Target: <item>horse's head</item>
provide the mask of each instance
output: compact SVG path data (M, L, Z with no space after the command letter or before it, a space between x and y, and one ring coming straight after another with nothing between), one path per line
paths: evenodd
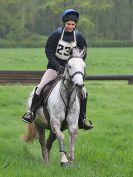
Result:
M74 84L74 86L81 88L83 87L84 83L83 84L84 78L84 74L85 66L86 66L82 58L83 58L83 55L84 51L80 51L79 49L73 49L73 52L71 57L68 61L68 63L66 67L67 79L69 79L70 82Z

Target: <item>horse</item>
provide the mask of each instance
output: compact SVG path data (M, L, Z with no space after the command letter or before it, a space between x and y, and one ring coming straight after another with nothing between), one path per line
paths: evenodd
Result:
M50 151L52 147L53 142L57 139L59 143L60 161L61 166L68 166L68 165L73 163L74 161L74 150L78 129L78 122L80 110L80 103L79 94L84 86L84 74L85 66L86 66L83 60L84 50L80 51L79 49L74 49L72 55L68 61L61 79L59 80L51 92L47 100L47 104L42 107L39 107L37 111L36 112L36 117L34 121L30 124L28 124L28 130L26 135L25 136L25 142L29 142L33 141L36 137L38 138L41 146L42 156L44 160L45 163L48 164ZM63 131L68 128L69 136L69 151L68 156L67 156L64 144L64 135ZM30 108L32 96L34 91L33 90L28 100L28 107ZM47 109L49 116L49 122L44 113L44 106L46 110ZM45 132L46 129L49 129L49 136L46 141Z

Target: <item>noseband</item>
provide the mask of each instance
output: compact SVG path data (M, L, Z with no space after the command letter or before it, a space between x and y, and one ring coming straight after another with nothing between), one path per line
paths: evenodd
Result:
M71 75L69 71L69 69L67 65L66 68L67 66L67 71L69 75L68 79L66 78L64 79L69 80L69 82L73 83L73 81L72 80L75 75L80 74L82 75L84 81L84 75L81 71L77 71Z
M76 72L72 75L69 75L69 79L70 77L72 81L73 77L77 74L81 74L84 80L84 74L80 71L78 71Z

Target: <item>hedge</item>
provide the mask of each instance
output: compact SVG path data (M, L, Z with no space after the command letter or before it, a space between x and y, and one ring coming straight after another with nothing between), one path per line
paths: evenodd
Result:
M20 47L25 48L43 48L45 46L47 39L48 38L43 36L42 38L40 37L38 38L34 37L32 38L19 41L15 41L6 39L7 40L0 39L0 48L22 48ZM133 47L133 41L129 41L107 40L95 40L87 42L89 48L90 47Z
M133 41L128 41L122 40L124 41L120 40L96 40L94 41L90 41L88 45L88 46L93 47L133 47Z

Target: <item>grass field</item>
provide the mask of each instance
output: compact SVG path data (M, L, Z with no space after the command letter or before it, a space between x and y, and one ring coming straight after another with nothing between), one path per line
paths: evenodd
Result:
M87 67L87 74L129 74L133 73L133 48L90 48L89 50L88 48L88 53L86 61ZM44 49L0 49L0 70L46 70L47 60L44 54Z
M22 140L22 136L26 130L25 124L21 120L21 115L26 111L26 100L34 85L29 85L25 86L19 85L8 85L0 86L0 163L0 177L42 177L46 176L51 177L116 177L133 177L133 136L132 132L133 128L133 86L124 81L106 81L102 82L90 81L85 83L88 91L89 91L89 98L87 114L89 118L93 121L95 128L88 132L81 130L79 130L77 141L75 148L75 163L73 167L64 168L60 168L59 161L58 142L56 141L52 149L50 163L47 167L43 165L39 143L35 142L32 144L27 144ZM90 49L90 59L89 70L86 70L91 74L119 74L132 74L132 68L127 66L133 66L133 49L106 49L104 54L104 49ZM42 49L16 49L10 50L2 49L0 53L0 63L1 61L0 69L36 69L31 59L36 62L37 57L37 70L43 69L43 54L41 59L39 54ZM109 60L110 66L106 63L102 68L102 63L106 62L106 59L108 52L113 53ZM23 53L25 54L24 60L26 61L31 58L27 66L22 59ZM65 131L66 145L68 144L68 135ZM127 59L124 61L125 55ZM21 60L17 60L19 56ZM10 61L10 56L13 61ZM33 55L37 53L36 57ZM122 60L119 66L120 60Z

